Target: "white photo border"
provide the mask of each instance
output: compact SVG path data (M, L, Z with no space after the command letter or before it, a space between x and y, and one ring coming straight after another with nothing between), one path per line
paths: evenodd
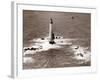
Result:
M92 73L96 72L96 68L97 62L96 58L97 56L95 44L96 43L95 40L95 35L96 19L96 8L86 8L82 7L84 8L74 7L63 6L47 5L43 5L33 4L17 3L14 2L13 5L14 9L13 10L14 21L13 22L13 33L14 35L12 36L14 41L13 42L14 45L12 46L14 47L13 50L12 54L13 64L12 75L11 73L12 77L32 77L49 76L62 75L82 73ZM22 40L23 42L23 10L33 10L37 11L35 10L48 11L52 11L65 12L69 12L86 13L91 13L91 66L81 67L74 67L58 68L42 69L35 69L27 70L23 70L22 65L22 55L23 51L22 50L23 44Z

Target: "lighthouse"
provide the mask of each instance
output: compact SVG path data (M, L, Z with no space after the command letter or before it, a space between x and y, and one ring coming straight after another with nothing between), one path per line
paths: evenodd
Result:
M53 26L52 28L53 23L53 19L51 18L50 17L49 29L49 44L55 44L55 40L54 42L55 37L53 31Z

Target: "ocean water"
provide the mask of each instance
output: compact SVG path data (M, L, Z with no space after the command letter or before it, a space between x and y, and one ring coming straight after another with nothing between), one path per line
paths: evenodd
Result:
M55 40L56 44L50 44L49 45L48 40L44 40L36 39L30 40L29 44L25 45L24 48L28 47L32 48L31 47L39 48L40 49L34 50L30 50L24 51L23 56L23 69L33 69L48 68L54 68L69 67L76 67L91 66L91 50L90 45L91 47L90 42L91 42L90 39L86 38L88 39L79 38L81 39L78 38L78 39L73 38L75 39L67 38L69 39L63 39ZM42 46L42 48L40 48L38 47ZM64 42L61 42L62 41Z

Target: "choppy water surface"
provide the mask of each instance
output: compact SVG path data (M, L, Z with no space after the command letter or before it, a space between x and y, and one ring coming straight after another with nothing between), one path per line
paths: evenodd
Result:
M24 48L27 47L31 47L40 48L36 50L30 50L24 51L23 56L23 69L28 69L43 68L53 68L66 67L70 67L85 66L90 66L91 62L90 46L90 40L88 39L63 39L55 40L56 44L49 44L47 40L33 39L35 40L31 40L28 45L25 45Z

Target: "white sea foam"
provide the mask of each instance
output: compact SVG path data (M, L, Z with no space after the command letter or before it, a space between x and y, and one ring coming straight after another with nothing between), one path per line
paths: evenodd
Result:
M79 46L80 45L72 45L71 40L75 40L73 39L62 39L64 38L59 39L55 39L55 44L49 44L48 36L47 38L46 36L43 40L40 38L34 39L31 41L35 42L33 46L29 46L37 49L35 50L26 50L28 51L24 52L24 55L29 54L34 54L38 52L50 50L48 49L57 49L62 48L62 45L71 45L71 47L70 47L74 53L72 54L76 55L73 57L78 60L90 61L88 60L90 60L90 56L91 56L89 51L87 50L88 46L87 48Z
M71 46L72 50L74 51L74 55L76 55L73 57L79 60L84 60L85 62L90 61L90 56L91 58L90 51L87 50L87 48L81 47L77 45L73 45L75 46Z
M23 60L24 63L33 63L35 60L31 57L24 57Z
M46 51L50 49L57 49L62 48L62 45L69 45L73 44L69 42L69 39L55 39L55 44L49 44L49 42L48 38L44 38L44 40L40 39L42 38L36 38L38 39L33 39L33 42L35 42L33 46L29 46L37 49L35 50L28 50L25 52L23 53L26 54L33 54L37 52Z

